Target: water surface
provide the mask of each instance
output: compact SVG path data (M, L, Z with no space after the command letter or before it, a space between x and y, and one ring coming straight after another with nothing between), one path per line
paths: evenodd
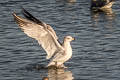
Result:
M77 0L73 3L69 3L69 1L63 0L9 0L4 0L0 1L0 79L3 80L42 80L42 78L47 77L48 77L52 80L72 80L73 78L76 80L120 80L120 41L120 6L120 1L115 1L117 2L113 5L113 9L109 11L97 13L92 13L90 9L89 10L90 5L90 1L86 0ZM13 18L12 13L15 12L21 16L21 6L22 6L39 19L51 25L57 33L58 36L61 42L63 40L63 36L70 35L76 38L76 40L71 43L73 48L73 55L71 59L67 62L64 64L69 67L67 70L55 70L37 69L33 67L39 66L43 66L47 65L49 61L46 61L45 58L46 54L44 50L38 45L37 41L27 36L23 33L15 22Z

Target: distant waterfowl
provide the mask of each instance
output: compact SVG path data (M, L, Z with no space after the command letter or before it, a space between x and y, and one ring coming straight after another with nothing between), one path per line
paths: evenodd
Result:
M72 3L76 2L76 0L67 0L67 2Z
M111 8L112 6L115 2L114 0L91 0L91 9L101 9L99 10Z
M64 37L64 40L61 46L60 42L59 44L58 38L55 32L51 26L39 20L33 16L27 11L24 8L22 11L24 15L27 19L23 18L19 16L18 17L16 13L13 13L14 18L17 23L19 26L24 32L26 34L30 37L31 37L37 40L38 42L46 52L47 54L46 59L51 59L49 58L53 57L49 64L46 66L48 67L50 66L63 67L65 68L64 63L65 62L69 60L72 56L72 49L70 43L70 42L75 39L70 36L68 36Z

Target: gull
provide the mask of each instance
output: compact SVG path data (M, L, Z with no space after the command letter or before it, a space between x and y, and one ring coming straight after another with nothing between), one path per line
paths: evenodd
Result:
M112 5L116 2L113 0L91 0L91 8L94 9L101 9L99 10L108 9L112 7Z
M52 58L48 65L45 67L53 66L67 68L64 65L65 62L69 60L72 56L72 48L70 43L73 39L74 41L74 38L70 36L65 36L62 44L60 43L55 31L54 30L51 26L47 24L42 21L39 20L32 15L26 10L23 7L22 11L24 15L27 18L23 18L19 16L15 13L13 13L13 15L14 19L19 26L24 32L26 34L30 37L36 39L41 47L46 51L47 55L46 54L46 59L48 59Z

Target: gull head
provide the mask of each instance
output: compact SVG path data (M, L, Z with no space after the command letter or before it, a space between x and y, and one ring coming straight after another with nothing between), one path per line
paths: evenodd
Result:
M72 42L70 41L74 40L76 39L70 36L66 36L64 39L65 42Z

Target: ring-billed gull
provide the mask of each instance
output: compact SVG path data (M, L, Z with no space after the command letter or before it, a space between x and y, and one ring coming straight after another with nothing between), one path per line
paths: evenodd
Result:
M16 13L13 13L14 19L22 30L30 37L31 37L37 40L38 42L46 52L47 54L46 59L50 59L53 56L52 60L50 62L47 66L48 67L53 65L59 67L65 67L64 64L64 62L68 61L72 56L72 49L70 43L70 42L75 39L70 36L68 36L64 37L63 44L60 44L57 36L55 32L51 26L39 20L33 16L27 11L23 8L22 13L23 11L24 16L28 19L23 18L19 16L18 17Z

